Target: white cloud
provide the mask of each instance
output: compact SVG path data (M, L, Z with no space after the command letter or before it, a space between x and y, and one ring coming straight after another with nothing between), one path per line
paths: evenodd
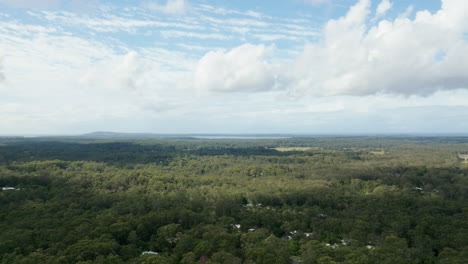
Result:
M297 41L299 38L295 36L293 36L282 34L252 34L252 36L261 40L261 41L268 42L284 39L288 40Z
M173 52L169 52L140 49L135 51L130 50L123 54L103 43L74 36L67 36L58 28L46 30L39 26L34 27L16 22L3 22L0 27L0 66L2 66L2 54L8 54L6 68L0 68L0 74L8 76L8 89L0 88L0 111L0 119L14 131L27 131L26 126L38 127L36 131L42 129L52 131L52 127L105 120L134 117L145 112L141 107L146 104L157 102L158 95L162 90L175 87L174 83L183 75L181 70L175 71L175 67L188 67L187 58ZM172 94L170 90L163 93L168 96ZM15 111L17 105L21 106L21 111ZM9 131L3 127L1 133ZM0 82L0 87L7 84ZM165 106L158 102L160 108ZM171 61L175 66L168 65Z
M188 30L203 29L203 27L196 25L191 25L187 23L173 22L165 22L154 20L143 20L107 14L102 18L90 17L68 12L58 12L46 11L48 12L32 13L35 17L43 18L56 23L61 23L62 25L77 26L85 26L92 30L99 32L129 32L133 33L144 28L179 28Z
M184 49L191 51L206 51L210 49L204 46L194 45L188 45L183 43L179 43L176 45Z
M273 88L275 84L275 77L272 70L272 66L267 63L265 57L274 48L271 46L245 44L229 51L212 51L207 53L197 64L194 74L194 86L197 90L202 91L234 92L243 91L247 92L267 90Z
M206 7L194 3L193 12L183 16L165 16L166 1L161 0L158 12L141 7L104 5L91 14L78 14L61 10L46 11L16 10L22 16L0 14L0 119L3 123L0 133L15 133L19 131L66 132L101 130L172 132L267 132L336 132L345 129L349 132L375 131L384 132L393 126L393 132L421 132L434 126L444 124L434 131L466 129L468 99L468 89L452 90L467 87L468 52L466 34L468 30L467 0L444 0L439 12L420 11L412 15L411 10L394 18L384 14L374 20L369 1L361 1L341 18L329 21L317 30L314 18L309 20L268 16L262 13ZM232 47L233 43L248 42L256 43L222 50L217 47ZM72 8L70 2L61 1L61 7ZM276 41L279 47L259 45ZM430 117L430 125L422 125ZM297 95L294 101L288 94Z
M368 27L371 0L361 0L349 9L346 15L338 19L327 22L321 33L321 41L307 44L300 55L291 63L283 64L281 73L276 78L261 52L254 56L248 55L251 62L242 56L264 46L242 46L227 52L218 51L208 53L200 61L195 72L195 87L199 90L232 91L251 91L266 90L279 87L288 89L291 95L296 96L311 94L318 96L353 95L366 95L380 93L411 95L427 95L440 90L468 88L468 43L464 36L468 28L468 11L467 2L459 0L444 0L440 11L432 14L427 11L419 11L413 20L403 15L392 20L381 20L376 26ZM287 37L279 34L252 34L265 42ZM392 5L384 1L378 13L382 16ZM243 81L236 72L242 72ZM263 85L254 81L263 80Z
M189 68L193 68L193 63L186 55L163 49L151 48L153 49L141 49L138 51L130 51L122 55L115 54L110 57L89 65L89 69L84 71L79 80L80 86L85 89L121 95L134 97L139 100L142 99L146 105L155 98L160 99L158 94L163 93L167 96L172 92L177 93L180 88L179 83L189 78Z
M81 77L80 83L84 85L96 88L105 88L111 91L114 90L135 90L143 85L143 81L142 77L147 69L145 63L140 58L138 53L134 51L131 51L124 55L118 55L108 60L99 63Z
M165 6L165 7L164 11L167 13L176 14L180 14L186 12L186 11L189 7L188 1L184 0L168 0Z
M268 16L262 13L257 12L250 10L244 12L232 9L219 8L204 4L199 4L197 8L194 8L201 11L209 12L220 15L229 15L233 14L237 15L253 17L258 19L265 18L273 18L270 16Z
M147 2L145 6L151 9L163 12L167 14L183 14L187 12L190 8L190 3L186 0L167 0L166 4L162 5L156 2Z
M329 96L342 94L361 95L380 93L391 93L409 95L414 94L427 95L439 90L448 90L468 87L468 42L464 36L468 29L468 1L460 0L442 0L442 9L432 14L427 11L419 11L413 20L401 16L392 21L384 20L369 29L366 22L369 12L370 0L361 0L342 18L329 21L323 29L323 39L318 43L306 45L302 53L292 66L288 66L289 90L298 97L306 93L324 96Z
M2 56L1 58L0 56L0 83L4 82L6 78L4 71L3 60Z
M382 0L380 4L378 6L376 10L376 17L380 17L384 16L387 12L387 11L391 9L393 5L389 0Z
M173 30L164 30L160 32L163 37L166 38L177 38L186 37L202 39L211 39L224 40L232 38L230 36L216 33L202 33L185 31Z
M307 3L314 5L318 5L326 3L329 3L333 1L334 0L303 0Z

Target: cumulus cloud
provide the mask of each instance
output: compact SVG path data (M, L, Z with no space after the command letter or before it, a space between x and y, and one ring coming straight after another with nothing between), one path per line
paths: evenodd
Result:
M12 7L19 8L47 8L58 7L60 4L60 0L0 0L0 4L4 4Z
M145 64L142 60L137 52L132 51L124 55L115 56L109 59L97 64L97 66L85 73L80 80L80 83L90 87L100 87L115 91L130 90L135 90L140 87L141 87L144 81L143 76L147 69Z
M271 89L275 86L275 77L271 65L269 65L265 58L272 51L273 47L271 46L245 44L228 51L221 50L208 52L197 64L194 74L194 86L197 90L202 91L234 92L241 91L259 91Z
M377 25L369 27L367 22L370 11L370 0L361 0L352 7L345 16L328 22L323 29L321 42L306 45L300 55L293 64L287 66L289 86L291 93L297 96L308 94L323 96L330 96L342 94L353 95L364 95L382 93L413 95L427 95L439 90L446 90L468 88L468 42L466 36L468 29L468 0L442 0L442 8L433 14L428 11L418 11L413 20L401 15L393 20L381 20Z
M151 9L163 12L169 14L182 14L186 12L190 7L189 1L185 0L166 0L168 1L164 4L160 4L156 2L147 2L146 7L150 8Z
M376 17L381 17L385 15L388 11L389 10L392 8L393 4L388 0L382 0L380 4L378 6L376 12Z

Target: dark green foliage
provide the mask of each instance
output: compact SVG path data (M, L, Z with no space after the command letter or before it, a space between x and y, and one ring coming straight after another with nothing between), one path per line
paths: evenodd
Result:
M247 141L202 141L198 140L127 142L58 142L39 140L4 140L0 146L0 187L12 187L16 189L0 191L0 263L207 263L211 264L268 263L400 263L468 263L468 165L461 162L456 153L468 152L467 138L380 138L346 137L335 138L319 137ZM276 151L273 147L314 147L303 151ZM160 253L141 255L146 250Z

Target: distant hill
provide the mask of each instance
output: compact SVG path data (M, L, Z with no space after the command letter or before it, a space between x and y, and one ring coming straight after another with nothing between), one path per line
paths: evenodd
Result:
M78 137L97 138L159 138L172 136L170 135L157 134L147 133L122 133L116 132L100 131L96 131L98 132L94 132L81 135Z
M174 139L266 139L285 138L289 138L294 137L293 135L273 134L166 134L144 133L125 133L102 131L93 132L77 136L81 138L108 139L124 138L127 139L159 139L163 138L165 139L169 138Z

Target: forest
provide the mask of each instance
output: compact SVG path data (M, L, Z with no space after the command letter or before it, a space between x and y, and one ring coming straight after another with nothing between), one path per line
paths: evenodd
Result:
M310 136L262 139L130 138L95 138L89 137L0 138L0 263L33 264L37 263L166 264L242 264L300 264L366 263L463 264L468 261L468 136Z

